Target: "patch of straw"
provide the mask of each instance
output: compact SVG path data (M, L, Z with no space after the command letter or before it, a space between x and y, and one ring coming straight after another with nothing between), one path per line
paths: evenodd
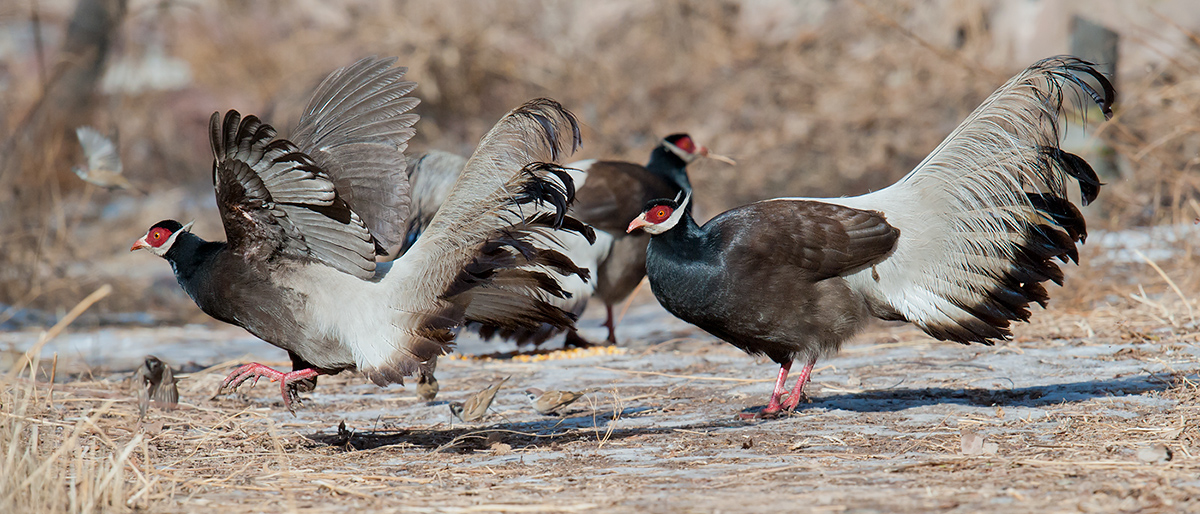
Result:
M1191 303L1174 281L1165 273L1163 269L1145 255L1139 249L1133 248L1134 253L1155 270L1158 274L1169 286L1173 290L1183 303L1187 309L1190 321L1195 322L1195 317Z

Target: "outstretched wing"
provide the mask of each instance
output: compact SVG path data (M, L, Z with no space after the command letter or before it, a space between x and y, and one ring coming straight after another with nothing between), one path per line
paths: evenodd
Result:
M440 206L449 195L468 159L456 154L434 150L413 159L409 174L412 191L412 206L405 241L404 252L412 246L432 221ZM547 298L548 302L576 317L582 313L595 288L594 281L589 280L596 272L611 243L611 236L596 232L597 241L580 234L559 231L552 234L538 234L533 236L534 246L559 249L574 265L587 270L588 274L554 275L562 294ZM472 302L464 315L465 321L485 339L495 336L513 340L520 344L531 343L538 344L563 331L566 327L543 323L534 330L523 324L517 325L506 321L501 326L488 324L496 316L489 311L489 302ZM580 188L589 178L575 162L564 167L576 189ZM538 274L538 264L527 269L508 270L500 275L527 276L527 272ZM491 282L493 286L504 283L504 276L499 276ZM570 210L575 218L579 198ZM607 239L608 243L600 244L599 238Z
M432 220L436 213L451 191L468 159L459 155L442 151L432 150L423 155L415 156L410 161L410 165L407 173L411 189L411 207L406 225L406 230L401 251L404 252L414 244Z
M901 234L896 251L882 263L847 278L884 317L910 320L935 337L962 342L987 342L1010 337L1009 322L1029 319L1029 302L1044 304L1049 297L1041 282L1062 282L1063 274L1053 260L1078 260L1076 245L1087 237L1084 217L1068 198L1068 182L1077 181L1084 205L1095 199L1101 184L1086 161L1059 148L1062 117L1069 105L1094 101L1108 118L1116 95L1110 82L1086 62L1068 56L1039 61L997 90L919 165L896 184L865 196L818 200L866 210L881 210Z
M416 83L402 80L408 68L391 68L396 59L368 57L332 73L318 87L290 138L331 180L340 198L357 213L383 248L392 249L401 242L409 209L409 189L404 152L419 116L410 112L420 101L416 98L405 96L416 87Z
M330 178L315 162L288 140L275 138L276 130L251 115L243 119L236 111L230 110L223 119L215 112L210 121L210 140L215 156L213 175L218 207L230 247L234 253L251 262L265 262L276 254L298 259L312 259L361 278L370 278L374 273L377 244L363 221L339 195Z
M398 344L388 363L364 363L363 371L377 383L394 382L415 372L420 363L448 351L453 333L465 316L492 325L537 328L542 322L564 327L574 322L572 314L550 303L548 299L565 295L557 277L588 274L563 254L554 234L560 229L595 237L590 228L565 215L575 192L569 173L553 164L568 147L572 152L579 143L579 127L573 115L553 100L535 99L508 113L483 138L447 198L421 237L395 264L384 281L398 288L394 300L399 316L395 323L412 336Z
M406 96L416 85L402 80L405 68L390 68L395 59L367 58L330 74L316 90L291 140L277 139L275 129L252 116L243 119L233 110L222 119L215 113L210 123L210 137L215 157L213 174L219 205L230 248L247 260L263 262L275 254L301 259L312 259L363 279L374 276L376 256L399 243L408 209L408 184L403 153L418 116L409 112L418 100Z
M76 127L76 135L83 149L87 162L88 168L92 170L104 170L118 174L122 173L122 165L116 145L113 141L93 128L85 126Z

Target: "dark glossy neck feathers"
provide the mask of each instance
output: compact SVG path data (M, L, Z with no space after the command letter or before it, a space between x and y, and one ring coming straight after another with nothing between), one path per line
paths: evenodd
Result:
M212 269L217 258L227 247L226 242L208 242L190 232L185 232L178 235L172 247L165 253L165 258L171 265L177 280L181 287L204 309L205 305L201 304L201 289L207 280L211 279Z
M691 192L692 190L687 174L687 163L685 162L674 153L663 146L659 145L653 150L649 161L645 167L656 175L664 178L675 184L681 189L686 192Z

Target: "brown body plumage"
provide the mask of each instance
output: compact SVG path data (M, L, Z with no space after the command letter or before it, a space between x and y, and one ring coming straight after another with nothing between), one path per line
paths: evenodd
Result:
M494 400L496 395L505 382L511 377L506 377L469 397L465 402L453 402L449 404L449 408L452 414L463 422L473 422L478 421L486 417L487 412Z
M525 392L535 410L539 413L545 415L549 415L559 413L566 407L578 400L587 394L595 391L597 389L588 389L581 391L554 390L544 391L538 388L528 388Z

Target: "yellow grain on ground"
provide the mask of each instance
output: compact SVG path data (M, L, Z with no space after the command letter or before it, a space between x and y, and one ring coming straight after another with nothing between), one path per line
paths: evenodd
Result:
M609 355L624 355L628 349L614 346L598 346L587 348L577 348L558 350L541 353L500 354L470 355L455 354L447 357L452 360L473 361L482 361L509 360L515 362L538 362L551 360L570 359Z

